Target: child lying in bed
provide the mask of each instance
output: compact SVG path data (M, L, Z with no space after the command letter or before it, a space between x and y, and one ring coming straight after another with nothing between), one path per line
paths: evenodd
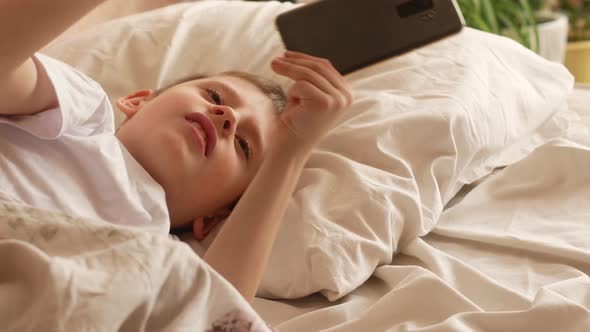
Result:
M36 52L79 18L102 2L98 0L13 0L0 3L0 183L0 198L142 228L166 235L171 228L191 226L198 238L204 237L216 223L227 218L226 223L203 258L227 279L249 300L254 297L289 198L312 148L351 103L351 94L343 78L327 61L303 54L288 52L271 63L274 72L295 80L286 97L278 86L252 75L237 73L228 73L200 79L190 79L161 91L141 90L119 100L115 106L127 117L116 134L112 111L105 93L97 83L66 65Z

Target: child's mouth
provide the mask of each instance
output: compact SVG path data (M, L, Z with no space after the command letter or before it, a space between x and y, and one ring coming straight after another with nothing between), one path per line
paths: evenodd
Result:
M206 157L209 156L215 147L217 140L217 131L214 126L212 121L204 114L199 112L195 112L188 114L185 118L189 123L195 135L196 139L203 149L203 153Z
M206 135L203 129L198 122L193 122L189 120L188 122L191 130L196 141L199 146L202 150L203 155L205 156L207 155L206 150L207 152L207 140Z

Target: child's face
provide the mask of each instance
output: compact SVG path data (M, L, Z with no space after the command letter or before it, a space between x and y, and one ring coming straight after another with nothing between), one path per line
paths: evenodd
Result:
M184 83L173 87L153 99L151 90L139 91L117 102L117 107L128 116L116 135L131 154L164 189L173 228L188 225L196 218L214 215L228 206L242 194L253 178L262 161L265 150L272 138L277 116L272 101L252 84L241 78L229 76L218 76Z

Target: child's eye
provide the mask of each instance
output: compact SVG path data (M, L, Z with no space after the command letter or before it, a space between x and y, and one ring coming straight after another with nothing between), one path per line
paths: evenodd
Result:
M209 96L214 103L218 105L221 105L223 101L221 96L217 91L210 89L206 89L207 92Z
M243 138L240 136L236 135L235 137L238 142L238 143L245 154L247 159L250 159L251 151L251 147L248 141Z

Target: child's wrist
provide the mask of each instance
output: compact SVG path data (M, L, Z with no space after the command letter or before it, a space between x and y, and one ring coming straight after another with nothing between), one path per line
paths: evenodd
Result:
M303 141L293 135L289 133L281 133L275 136L268 151L267 156L272 158L281 157L295 159L307 160L315 144L310 142Z

